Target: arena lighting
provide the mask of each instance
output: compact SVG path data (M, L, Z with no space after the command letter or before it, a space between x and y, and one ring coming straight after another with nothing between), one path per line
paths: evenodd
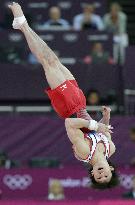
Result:
M125 89L124 92L125 95L135 95L135 90Z
M51 112L53 110L51 106L17 106L15 109L16 112ZM87 110L90 111L101 111L101 106L87 106ZM117 106L108 106L111 108L112 112L115 112L117 110Z
M101 111L101 105L97 106L93 106L89 105L91 106L87 106L87 110L90 111ZM117 111L117 106L115 105L108 105L111 109L112 113L113 112Z
M127 89L125 89L124 92L124 101L125 109L125 113L129 115L134 115L135 113L135 90Z
M52 107L50 106L0 106L0 112L19 112L23 113L24 112L28 113L37 112L37 113L40 112L38 113L43 112L49 112L53 111ZM90 111L101 111L101 106L87 106L87 110ZM116 112L117 110L117 106L115 105L111 106L108 106L111 108L112 112Z
M15 109L16 112L50 112L52 109L52 107L50 106L17 106Z
M14 110L13 106L0 106L0 112L13 112Z

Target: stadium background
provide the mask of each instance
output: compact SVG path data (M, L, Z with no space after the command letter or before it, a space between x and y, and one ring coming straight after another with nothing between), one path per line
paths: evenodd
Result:
M132 191L134 183L132 179L135 174L135 102L135 73L134 69L135 63L135 49L134 45L135 39L135 2L131 0L121 0L117 1L121 6L123 11L127 17L127 25L126 29L123 33L111 32L105 28L100 30L96 28L86 27L82 29L78 30L73 27L73 20L76 15L83 12L83 8L89 3L94 5L94 12L104 19L104 15L109 12L110 5L114 1L104 0L70 0L66 1L62 0L36 0L38 1L26 0L18 1L22 6L30 25L48 44L56 53L63 63L75 76L80 86L87 97L87 108L91 115L96 119L100 119L101 115L100 111L103 104L111 106L112 112L111 123L115 128L113 136L113 140L116 145L117 150L111 161L117 169L117 173L119 177L119 184L115 188L104 190L94 190L91 186L88 176L86 166L79 162L74 158L70 143L67 138L64 126L64 121L57 116L53 110L44 89L48 86L44 76L42 68L31 54L23 36L19 31L14 31L11 26L13 18L11 12L6 8L8 1L1 0L0 7L0 96L0 200L0 204L24 204L36 205L45 204L84 204L96 204L107 205L116 204L121 205L135 204L133 197L128 196ZM68 28L56 25L46 28L45 23L49 18L48 14L49 10L53 6L58 6L61 10L62 18L67 20L70 25ZM65 199L57 200L49 199L49 192L50 188L53 183L64 193ZM98 42L102 47L102 53L107 53L107 58L101 60L101 56L94 61L95 54L94 45ZM89 99L90 93L94 93L94 101Z

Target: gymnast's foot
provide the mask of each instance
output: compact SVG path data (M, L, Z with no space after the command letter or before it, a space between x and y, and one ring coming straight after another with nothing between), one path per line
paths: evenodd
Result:
M8 6L11 10L13 12L14 18L23 16L24 15L21 7L18 3L13 2L13 3L8 5Z
M26 20L26 19L22 10L21 6L17 3L13 2L13 3L8 5L8 6L11 10L14 16L13 27L15 29L21 29L21 27L24 23Z

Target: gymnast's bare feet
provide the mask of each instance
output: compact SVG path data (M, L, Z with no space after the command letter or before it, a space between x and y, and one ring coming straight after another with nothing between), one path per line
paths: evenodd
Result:
M8 6L11 10L14 16L14 18L23 16L24 15L21 7L18 3L13 2L13 3L8 5Z

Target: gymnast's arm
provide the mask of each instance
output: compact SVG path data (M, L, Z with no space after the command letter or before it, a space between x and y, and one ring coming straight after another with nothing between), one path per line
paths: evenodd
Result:
M67 127L74 130L75 133L77 130L77 134L79 131L83 132L79 129L84 128L86 128L90 129L90 121L79 118L67 118L65 121L65 123L66 127ZM97 130L94 131L100 132L106 135L106 136L110 141L111 139L111 134L112 132L106 125L99 122L98 124L97 122L98 126ZM108 123L107 124L108 126Z
M83 128L87 128L91 130L95 130L95 131L103 133L110 132L112 131L108 128L109 127L101 123L97 123L96 121L92 120L89 121L84 119L78 118L67 118L65 121L65 123L66 129L68 133L70 132L73 137L69 137L74 139L71 139L71 141L77 140L76 139L80 132L81 135L83 135L83 132L79 129ZM75 136L77 137L74 137Z
M78 152L86 155L89 153L89 148L84 138L84 133L79 129L82 127L88 127L89 121L81 119L74 119L69 118L65 120L65 125L68 137L71 142Z
M104 124L108 126L110 123L110 115L111 109L109 107L103 106L102 107L102 111L103 117L99 122ZM109 140L110 142L111 140L111 133L107 132L106 131L105 135Z
M106 106L102 106L102 112L103 116L101 120L98 122L105 124L105 125L109 125L110 121L110 116L111 108Z
M65 121L65 125L67 133L69 138L73 145L74 144L78 141L76 140L79 140L81 137L83 140L83 132L79 129L83 127L84 127L88 128L89 122L90 121L79 118L67 118Z
M75 145L76 148L80 153L85 154L87 155L89 152L89 148L84 138L84 134L81 130L81 128L90 128L90 121L79 118L67 118L65 121L65 125L68 137L72 144ZM104 134L105 132L109 138L111 136L109 132L110 131L108 127L107 129L107 126L101 123L98 123L98 125L100 128L100 129L104 130ZM110 143L112 149L112 146L115 147L112 141L110 140L109 139Z

